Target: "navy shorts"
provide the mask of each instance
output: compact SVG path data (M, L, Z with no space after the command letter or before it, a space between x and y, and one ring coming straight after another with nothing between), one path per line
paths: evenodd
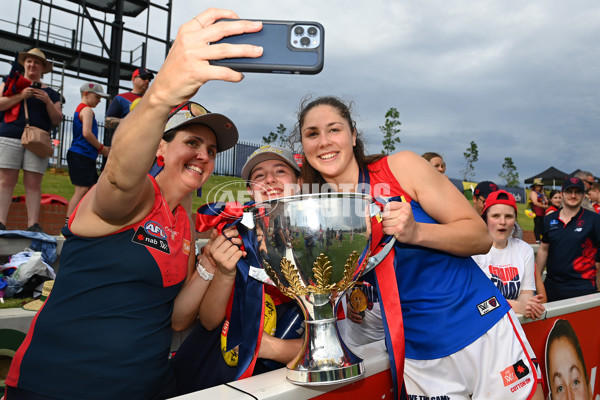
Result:
M91 158L69 150L67 154L67 161L69 169L69 174L72 184L76 186L90 187L96 184L98 180L98 173L96 167L96 160Z

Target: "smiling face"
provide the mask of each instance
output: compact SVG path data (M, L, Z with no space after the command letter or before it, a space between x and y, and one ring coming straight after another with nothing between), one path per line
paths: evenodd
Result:
M493 239L494 247L499 248L505 248L508 240L511 235L515 225L516 213L515 209L511 206L504 204L496 204L491 206L486 210L488 231Z
M42 61L35 57L27 57L23 62L25 77L31 80L35 81L39 81L41 78L44 65L43 65Z
M583 200L584 195L582 191L576 188L570 188L563 191L562 194L563 203L566 208L576 208L580 206Z
M548 377L553 400L586 400L591 398L590 389L586 381L584 368L571 341L564 337L562 337L553 341L548 351Z
M277 198L284 196L290 196L295 194L295 188L298 179L293 168L285 162L281 160L274 159L264 161L258 164L252 169L249 179L249 190L250 194L255 201L259 202Z
M562 193L560 192L556 192L549 200L550 204L557 208L560 208L562 200Z
M169 142L162 141L157 154L164 157L164 165L165 178L172 182L180 182L185 185L188 191L196 190L206 182L214 170L217 151L217 144L214 132L206 126L198 124L184 126L177 131L173 139Z
M353 147L356 143L356 136L348 122L334 107L327 105L318 105L306 113L303 124L300 128L303 148L307 161L319 172L327 182L338 183L354 183L355 178L358 174L358 165L353 153Z

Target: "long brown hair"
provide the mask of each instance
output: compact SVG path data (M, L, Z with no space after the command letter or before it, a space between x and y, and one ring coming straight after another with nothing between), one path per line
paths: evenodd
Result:
M360 133L356 128L356 124L352 117L352 103L347 104L336 96L323 96L315 99L305 98L301 103L296 124L289 138L292 143L301 143L302 139L301 130L305 120L306 115L309 111L318 106L325 105L329 106L337 110L341 117L345 119L351 129L356 135L356 143L353 147L353 154L360 168L366 168L368 164L375 162L385 156L384 154L365 155L365 146ZM304 183L317 185L319 191L326 182L321 173L314 168L307 160L302 149L303 159L303 163L301 169L301 176ZM313 185L309 185L310 192L313 192Z

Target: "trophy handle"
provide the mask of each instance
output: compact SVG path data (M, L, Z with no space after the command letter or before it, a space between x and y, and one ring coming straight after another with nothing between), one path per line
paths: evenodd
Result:
M396 240L393 235L383 235L380 241L375 248L380 248L385 242L385 245L376 253L371 255L367 262L367 264L362 274L363 275L369 272L377 266L389 253L395 244ZM374 199L370 206L370 215L372 224L381 224L381 217L376 217L381 213L383 206L390 202L391 199L379 197ZM404 200L399 198L400 202ZM395 197L393 201L396 201Z

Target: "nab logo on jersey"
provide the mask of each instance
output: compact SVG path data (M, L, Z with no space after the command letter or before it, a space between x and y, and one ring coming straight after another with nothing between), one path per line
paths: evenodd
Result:
M495 296L486 301L481 303L477 305L478 310L481 316L485 315L490 312L499 307L501 306Z
M147 221L143 228L147 231L146 232L155 237L163 239L166 239L166 235L161 225L156 222L152 221Z

